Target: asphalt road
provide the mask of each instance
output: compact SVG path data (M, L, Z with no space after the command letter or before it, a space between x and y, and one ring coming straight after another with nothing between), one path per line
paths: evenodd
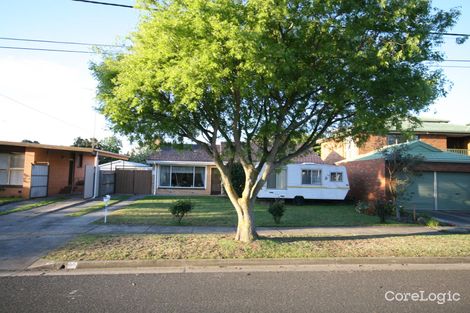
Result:
M6 312L204 312L334 312L470 312L470 271L452 270L438 270L398 271L380 270L378 271L328 271L282 272L198 273L87 275L71 276L21 276L0 278L0 312ZM412 293L423 291L424 297L433 299L432 293L451 293L454 300L458 298L461 300L439 304L435 301L419 302L387 301L384 297L400 299L398 294L406 292Z

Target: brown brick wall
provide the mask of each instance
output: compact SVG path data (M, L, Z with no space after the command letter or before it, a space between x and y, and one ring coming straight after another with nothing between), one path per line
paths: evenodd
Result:
M424 134L419 136L420 141L422 141L444 151L447 149L447 136L443 135L430 135Z
M375 160L355 161L340 164L346 166L349 181L350 189L348 196L348 198L355 200L360 200L366 202L368 202L380 199L385 199L386 195L386 191L385 164L383 159L379 159Z
M446 172L470 172L470 164L460 163L423 163L417 167L417 170L422 171L427 171Z
M376 150L386 145L387 145L387 141L386 136L370 136L368 140L363 144L359 147L359 155L371 152L372 151Z
M0 189L0 197L11 197L22 196L22 192L23 188L22 187L8 186L1 186Z

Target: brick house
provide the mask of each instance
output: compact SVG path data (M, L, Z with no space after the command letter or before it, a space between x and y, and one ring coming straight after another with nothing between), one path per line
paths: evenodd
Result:
M88 148L61 146L30 143L0 141L0 196L20 196L26 199L33 197L49 196L61 194L79 194L83 192L83 187L86 166L97 166L99 157L109 157L119 159L127 159L127 157L122 155L96 149Z
M408 146L408 153L419 156L423 159L417 169L419 173L408 187L405 195L399 200L407 209L430 210L470 210L470 156L441 150L423 141L413 141L403 144ZM381 151L376 150L353 158L343 160L336 163L346 167L350 183L350 191L349 195L350 199L372 202L380 199L384 200L388 199L387 190L388 179L386 168L386 162Z
M466 155L470 155L470 124L465 125L453 124L447 120L428 118L421 118L421 125L413 130L412 134L412 138L405 138L399 131L391 131L385 136L372 136L363 144L358 146L353 140L349 139L339 142L331 140L325 140L321 142L321 158L328 163L333 163L345 159L353 158L373 151L388 145L402 143L408 140L419 140L431 145L441 150L458 153Z
M201 147L197 145L192 145L183 149L176 149L170 146L165 146L150 155L147 160L148 164L152 165L153 169L153 194L176 195L219 195L223 193L220 174L216 167L212 157ZM318 155L312 152L296 158L291 163L315 163L319 164L324 163Z

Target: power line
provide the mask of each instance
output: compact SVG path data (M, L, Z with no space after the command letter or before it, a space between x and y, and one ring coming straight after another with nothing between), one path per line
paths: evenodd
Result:
M71 0L77 2L81 2L93 4L96 4L110 6L120 7L127 8L137 8L131 5L127 5L114 3L106 2L97 1L81 0Z
M22 41L31 42L51 43L58 44L80 45L88 46L92 46L113 47L126 47L123 45L101 44L93 43L76 42L66 41L55 41L51 40L35 39L24 38L4 37L0 37L0 40Z
M93 54L97 53L93 51L73 50L53 49L40 48L22 47L4 46L0 46L0 49L5 49L24 50L42 51L55 52L59 52L74 53L89 54Z
M73 124L54 116L50 114L37 109L31 106L17 100L1 93L0 92L0 96L9 100L13 102L23 106L29 109L44 115L61 122L69 126L71 126L82 130L86 130L87 131L88 130L77 125Z

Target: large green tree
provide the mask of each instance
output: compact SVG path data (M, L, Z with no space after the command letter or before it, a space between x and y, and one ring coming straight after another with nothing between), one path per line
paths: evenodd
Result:
M137 31L130 36L132 44L126 52L115 55L107 55L102 63L93 64L92 69L99 83L98 90L99 108L118 132L125 134L140 142L152 142L157 138L168 140L189 140L201 145L212 155L221 174L225 189L238 215L237 240L250 241L256 238L253 208L256 197L271 172L291 159L307 152L323 136L351 136L359 140L370 134L383 132L388 125L398 125L426 107L444 92L444 80L440 71L427 66L427 61L439 61L443 56L436 50L442 41L442 33L454 24L458 11L445 12L433 9L429 1L419 0L346 1L341 0L149 0L140 4L145 10ZM244 191L240 197L234 190L228 165L240 161L245 173ZM222 153L216 144L222 141L226 142Z

